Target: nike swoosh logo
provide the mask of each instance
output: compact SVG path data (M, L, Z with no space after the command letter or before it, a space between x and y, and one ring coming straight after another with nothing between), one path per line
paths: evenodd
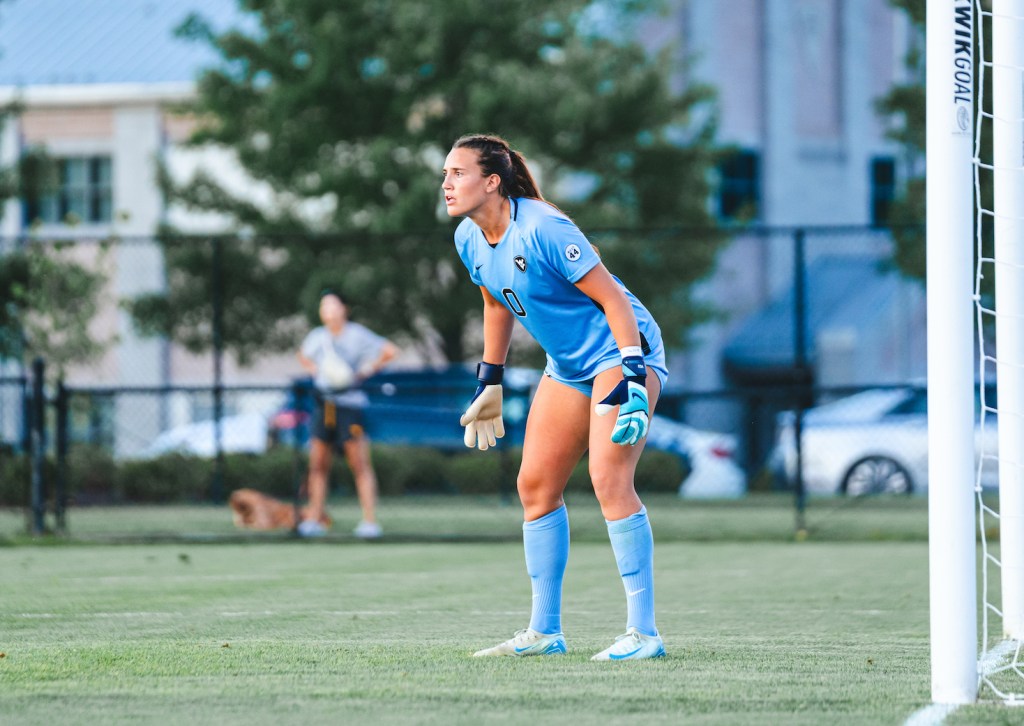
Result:
M632 597L637 595L645 591L646 589L647 588L642 588L632 592L627 592L627 597Z
M628 653L622 654L623 655L610 654L609 658L612 660L617 660L626 659L638 653L641 649L639 646L638 648Z
M514 648L515 652L518 653L522 653L530 649L531 645L523 648Z
M645 397L635 391L631 393L630 398L646 402L646 401Z
M483 265L484 264L480 264L475 266L475 270L479 270Z

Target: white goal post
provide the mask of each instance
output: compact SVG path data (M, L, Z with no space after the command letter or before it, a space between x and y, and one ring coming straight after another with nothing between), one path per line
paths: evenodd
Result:
M974 703L981 693L1015 706L1024 703L1019 684L1024 683L1024 211L1024 0L928 0L926 38L927 94L927 230L930 626L933 703L954 705ZM977 543L981 544L982 620L979 642ZM994 469L998 476L998 505L992 504L993 493L981 488ZM1000 643L990 636L990 619L1001 620ZM999 590L990 592L989 568L999 570ZM985 390L995 377L998 400L991 400ZM989 300L985 280L994 281L994 299ZM974 414L975 386L981 399L980 413ZM995 424L997 447L985 430ZM992 525L997 525L998 543L990 542Z
M948 704L973 703L978 692L977 581L974 503L974 363L973 346L974 228L973 113L974 105L973 0L928 0L926 37L927 279L930 630L932 702Z

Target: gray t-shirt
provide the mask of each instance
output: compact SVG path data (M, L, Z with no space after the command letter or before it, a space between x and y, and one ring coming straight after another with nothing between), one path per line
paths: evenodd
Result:
M313 329L305 338L300 349L302 355L314 362L319 368L314 380L316 387L322 391L328 391L332 388L321 372L323 360L332 353L345 361L357 373L362 367L374 361L379 357L386 340L359 323L347 322L338 336L333 336L327 328L322 326ZM358 390L349 390L332 395L332 400L339 405L358 407L368 406L369 400L365 392Z

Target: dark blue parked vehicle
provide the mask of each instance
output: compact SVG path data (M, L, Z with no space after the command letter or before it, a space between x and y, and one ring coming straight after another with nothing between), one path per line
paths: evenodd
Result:
M463 449L463 429L458 420L476 389L475 370L465 366L453 366L446 369L384 372L366 381L361 386L371 400L366 412L366 431L375 442L425 446L442 449ZM315 399L316 393L312 379L304 378L296 381L289 393L286 405L270 419L271 436L278 442L308 446L311 417L316 409ZM502 445L522 445L531 391L540 378L540 372L532 369L511 368L506 371L504 383L504 405L506 432Z
M453 366L446 369L386 372L376 375L361 386L372 402L366 412L366 429L374 442L423 446L449 451L464 451L463 428L458 422L476 388L475 370L468 366ZM652 418L647 447L669 452L683 459L688 475L681 485L680 495L692 497L739 497L746 492L746 477L734 460L736 441L732 435L695 429L685 424L656 415ZM522 445L531 394L541 377L541 370L510 368L505 371L503 408L506 436L497 443L499 447ZM315 410L315 391L311 378L297 380L285 406L270 419L271 438L281 443L308 446L310 418Z

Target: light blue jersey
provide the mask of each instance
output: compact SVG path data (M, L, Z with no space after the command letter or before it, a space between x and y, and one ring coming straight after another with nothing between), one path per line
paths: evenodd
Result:
M600 262L598 255L584 235L566 215L545 202L527 198L511 199L511 219L508 229L498 244L492 248L476 223L466 217L454 233L456 248L474 283L487 289L493 297L509 309L547 353L549 372L566 381L587 381L606 369L620 364L620 354L603 311L574 285ZM615 277L630 301L646 348L663 352L660 330L649 312L631 292Z
M318 371L315 377L315 384L321 392L331 391L332 386L321 370L324 360L331 355L339 357L356 372L368 363L377 359L386 340L358 322L347 321L338 336L334 336L325 326L318 326L309 332L301 345L300 352L317 366ZM369 404L369 399L366 393L358 389L354 389L335 393L330 397L338 405L363 408Z

